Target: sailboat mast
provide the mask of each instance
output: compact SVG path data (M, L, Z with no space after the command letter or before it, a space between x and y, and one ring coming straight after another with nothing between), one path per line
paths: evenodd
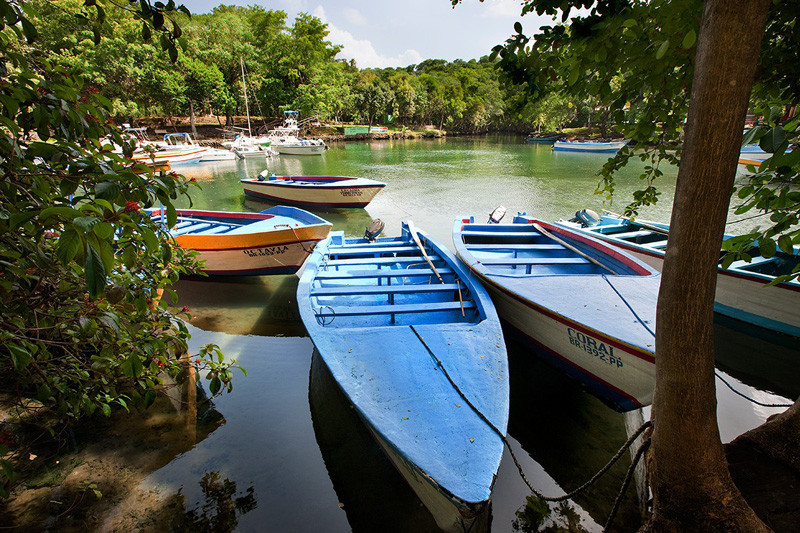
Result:
M240 57L240 62L243 82L245 103L246 107L247 118L248 130L248 136L252 136L251 129L250 121L249 108L247 94L246 80L243 61L243 58Z

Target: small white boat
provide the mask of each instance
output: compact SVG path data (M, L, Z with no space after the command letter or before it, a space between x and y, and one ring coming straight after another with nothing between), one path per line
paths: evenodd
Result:
M363 208L385 187L384 183L364 178L333 176L279 176L263 171L257 179L241 179L246 196L261 200L266 200L282 204L311 207L356 208Z
M327 145L320 139L313 139L309 140L297 138L289 138L283 142L274 144L274 148L282 155L321 155L328 149Z
M615 153L627 144L627 141L601 142L577 141L568 141L556 140L553 147L554 151L565 151L591 153Z
M206 162L225 161L238 159L235 153L229 150L220 149L216 148L209 148L203 155L200 160L200 162Z

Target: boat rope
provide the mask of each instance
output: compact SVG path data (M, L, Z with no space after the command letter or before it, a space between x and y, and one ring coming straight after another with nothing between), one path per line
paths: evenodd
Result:
M787 408L792 407L793 404L770 404L764 403L752 398L737 390L727 381L715 371L715 376L723 382L731 391L757 405L764 407Z
M608 278L605 274L601 274L602 277L609 285L625 304L634 316L645 329L655 338L655 334L645 321L640 317L629 303L626 298L622 295Z
M287 226L291 229L297 241L297 242L306 253L310 255L313 251L314 249L313 245L309 250L306 246L300 239L294 227L288 224L284 224ZM281 225L279 225L274 226L277 227Z
M765 407L787 408L792 406L792 404L769 404L761 402L737 390L727 381L716 372L715 371L715 376L723 382L731 391L757 405ZM604 273L602 276L619 296L636 318L655 339L655 334L643 320L639 316L623 296L618 291Z
M491 430L497 434L508 450L522 480L535 496L547 502L561 502L575 497L592 486L615 465L633 444L648 428L652 427L652 421L647 421L635 432L629 438L603 468L598 471L594 476L574 490L561 496L554 497L545 495L536 489L526 476L524 470L507 438L469 399L457 385L447 371L442 362L430 348L413 325L409 325L411 329L426 349L453 388L462 399ZM639 449L629 472L632 471L646 448L643 444ZM613 519L613 514L607 524L607 528ZM623 492L627 487L627 482L623 487ZM621 503L621 494L617 497Z
M637 466L642 457L649 447L652 441L648 438L642 442L637 451L627 472L620 490L616 498L611 512L608 517L603 529L603 533L610 531L611 527L626 493L629 485L634 475Z
M316 319L319 324L324 327L331 324L335 320L336 316L335 310L331 306L327 305L323 305L317 310L315 310ZM323 315L322 310L326 308L331 310L331 315ZM326 318L330 317L330 321L326 323Z

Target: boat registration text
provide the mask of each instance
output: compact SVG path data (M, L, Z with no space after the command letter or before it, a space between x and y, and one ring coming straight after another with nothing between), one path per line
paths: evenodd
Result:
M351 188L349 189L341 189L341 192L342 196L360 196L364 193L361 189Z
M245 254L251 257L264 256L269 256L281 254L285 253L289 247L284 245L285 246L278 246L266 248L248 249L242 250Z
M572 328L568 328L568 341L574 346L597 358L601 361L615 367L619 368L623 367L623 361L614 351L613 347L590 336L575 330Z

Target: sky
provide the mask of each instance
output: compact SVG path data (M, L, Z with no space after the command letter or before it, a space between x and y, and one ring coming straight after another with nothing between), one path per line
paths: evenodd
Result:
M210 0L183 0L184 4L194 13L207 13L218 4L259 5L266 9L285 10L291 23L298 12L305 12L316 16L328 24L330 42L344 46L337 58L344 59L355 59L359 68L380 67L403 67L420 62L425 59L466 60L479 58L490 53L492 47L503 42L514 33L513 23L520 20L525 34L531 34L534 29L551 23L551 19L530 14L520 18L522 0L462 0L462 4L453 8L449 0L231 0L224 2Z

